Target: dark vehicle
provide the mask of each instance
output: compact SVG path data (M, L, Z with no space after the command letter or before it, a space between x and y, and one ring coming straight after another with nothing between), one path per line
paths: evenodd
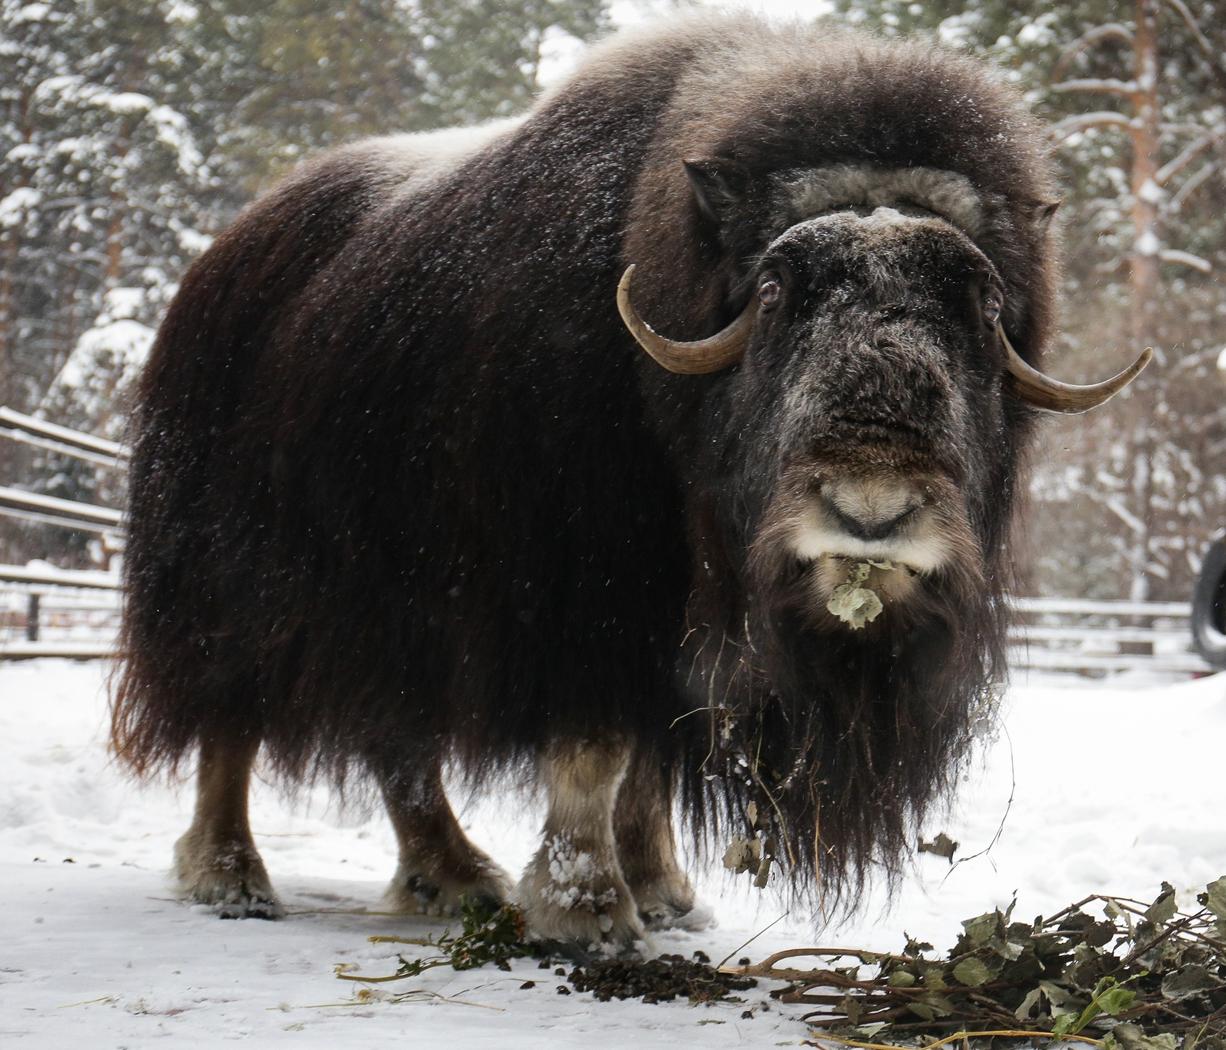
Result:
M1193 595L1191 623L1195 648L1210 665L1217 669L1226 670L1226 529L1215 536L1205 556Z

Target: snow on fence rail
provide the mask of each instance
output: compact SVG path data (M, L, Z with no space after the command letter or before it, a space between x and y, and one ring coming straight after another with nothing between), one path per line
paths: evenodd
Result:
M1213 670L1192 648L1190 624L1191 605L1185 602L1147 602L1054 598L1018 598L1013 601L1018 614L1009 636L1011 667L1096 674L1139 670L1174 675L1209 673Z
M122 512L116 509L34 493L6 486L0 486L0 514L32 521L87 531L118 534L122 532Z
M6 438L104 466L121 469L125 468L128 455L127 449L119 443L65 427L17 411L0 405L0 437Z
M122 549L124 537L121 511L108 507L49 496L0 484L0 515L34 522L102 534L104 546L115 552ZM118 443L55 424L0 406L0 438L5 438L89 462L95 465L120 470L127 469L128 450Z
M120 614L119 580L116 574L106 572L66 570L40 565L17 566L0 564L0 660L23 659L45 656L57 656L81 659L101 658L113 655Z

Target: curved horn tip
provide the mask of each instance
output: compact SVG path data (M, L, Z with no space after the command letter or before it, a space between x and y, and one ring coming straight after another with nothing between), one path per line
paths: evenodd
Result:
M997 325L997 332L1008 356L1008 370L1015 394L1032 406L1050 412L1074 414L1084 412L1100 406L1129 385L1152 360L1153 348L1148 346L1130 366L1111 378L1100 383L1087 385L1068 384L1051 378L1027 363L1015 350L1004 331L1003 326Z

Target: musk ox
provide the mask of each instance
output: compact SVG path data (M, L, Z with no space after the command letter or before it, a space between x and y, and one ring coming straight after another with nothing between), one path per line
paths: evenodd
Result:
M635 943L647 926L684 920L694 895L674 852L673 799L693 839L757 876L852 904L870 865L894 872L916 822L950 782L1000 673L1011 520L1034 409L1079 410L1107 399L1145 362L1094 388L1066 387L1035 371L1052 325L1054 193L1042 136L1015 98L970 61L812 26L777 29L749 17L703 15L612 38L524 117L468 133L374 139L327 155L251 206L190 269L165 319L141 383L134 424L123 668L112 717L116 751L139 774L170 768L199 751L197 813L175 852L184 893L233 914L275 914L279 906L247 825L246 790L257 751L286 780L365 777L380 787L400 844L391 897L406 910L452 908L463 894L518 900L535 935L570 945ZM443 769L478 785L499 777L539 778L549 805L540 846L517 887L461 830L443 792Z

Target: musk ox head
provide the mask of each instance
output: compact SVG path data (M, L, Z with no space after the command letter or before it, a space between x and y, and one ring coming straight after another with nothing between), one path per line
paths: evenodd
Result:
M690 528L698 555L690 614L688 684L708 705L703 775L721 782L719 804L762 856L779 860L795 877L823 873L832 899L849 875L856 884L875 860L892 867L911 840L913 823L952 776L1002 666L1004 630L1001 596L1009 565L1005 541L1028 408L1075 412L1104 402L1145 366L1147 355L1111 381L1088 388L1057 383L1028 366L1012 348L1004 329L1024 318L1028 305L1007 303L1008 280L976 241L990 210L962 176L934 171L788 173L755 191L707 165L689 166L701 209L730 244L749 222L761 241L728 284L728 300L746 303L728 327L701 342L677 342L660 336L639 317L630 299L633 266L618 289L622 318L645 350L670 372L712 375L702 393L705 447L695 453ZM757 196L756 224L745 212Z

